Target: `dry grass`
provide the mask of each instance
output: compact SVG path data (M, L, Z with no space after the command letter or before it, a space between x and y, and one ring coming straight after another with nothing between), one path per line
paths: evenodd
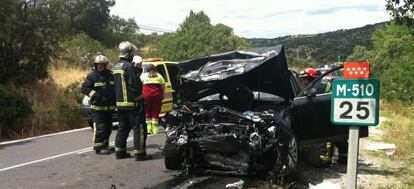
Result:
M89 71L90 70L84 70L79 68L65 67L54 67L50 68L49 73L55 84L61 87L66 87L75 82L80 82L81 84L84 80Z
M399 102L394 102L390 103L385 102L381 104L381 111L382 115L386 116L388 120L383 123L385 128L386 132L385 140L389 142L394 143L396 147L394 156L395 160L399 160L404 161L406 165L404 169L400 171L398 176L404 185L398 187L400 188L410 188L414 187L414 165L411 163L414 162L414 114L412 113L414 110L414 105L410 105Z
M68 86L77 82L78 88L80 83L82 83L88 72L87 70L65 67L53 67L49 69L50 78L29 85L20 87L18 90L22 92L29 100L32 105L33 114L24 124L23 130L19 133L12 133L9 135L13 138L21 138L56 132L71 129L83 127L87 126L85 122L81 119L81 112L80 105L76 100L75 94L68 92Z

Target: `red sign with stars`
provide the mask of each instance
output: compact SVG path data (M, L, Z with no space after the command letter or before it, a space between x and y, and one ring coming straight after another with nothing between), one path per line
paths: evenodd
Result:
M364 78L369 78L370 70L370 64L367 62L347 62L345 63L344 64L344 73L343 77L344 79L348 79L359 78L359 79Z

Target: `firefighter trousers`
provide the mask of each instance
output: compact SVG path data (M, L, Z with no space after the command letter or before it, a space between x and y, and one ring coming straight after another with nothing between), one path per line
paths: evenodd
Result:
M126 152L126 141L128 137L130 131L132 128L133 132L134 155L146 154L146 142L147 130L145 125L142 119L141 111L137 110L118 110L118 116L119 124L115 141L115 149L116 153Z
M112 131L112 119L113 111L109 110L95 110L93 113L93 125L94 129L93 144L94 149L96 150L108 147L109 143L109 138Z

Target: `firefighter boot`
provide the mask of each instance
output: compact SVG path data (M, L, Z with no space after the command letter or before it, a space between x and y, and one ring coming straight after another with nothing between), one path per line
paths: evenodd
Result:
M103 155L107 155L111 154L111 151L106 148L99 148L101 149L96 149L95 152L96 154Z
M107 146L106 149L112 152L116 151L115 150L115 147L111 146Z
M115 152L115 158L118 159L123 159L131 157L131 154L123 151L119 152Z

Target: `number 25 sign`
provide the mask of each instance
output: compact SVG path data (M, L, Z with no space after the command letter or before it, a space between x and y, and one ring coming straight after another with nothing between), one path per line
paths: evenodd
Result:
M370 126L374 126L378 124L379 114L379 94L380 84L379 80L375 79L337 79L333 81L333 85L331 106L331 122L335 124L342 125Z

